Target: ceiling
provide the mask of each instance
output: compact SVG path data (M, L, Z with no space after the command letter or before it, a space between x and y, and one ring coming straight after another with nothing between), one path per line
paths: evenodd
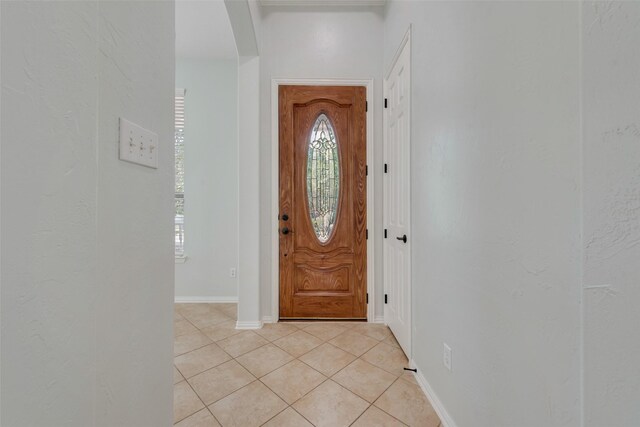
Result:
M175 4L176 32L176 58L211 59L226 59L237 58L236 46L230 22L223 0L177 0Z
M316 6L337 7L361 7L384 6L387 0L258 0L262 7L281 6L311 6L318 7Z

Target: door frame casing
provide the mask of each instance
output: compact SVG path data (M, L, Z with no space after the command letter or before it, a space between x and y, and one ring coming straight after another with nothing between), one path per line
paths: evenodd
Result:
M271 303L272 307L271 316L262 317L264 323L277 322L279 318L279 303L280 283L279 260L279 235L277 218L279 214L279 107L278 90L280 85L342 86L364 86L366 90L366 98L373 101L373 79L300 79L274 78L271 82L271 120L272 124L271 171L271 190L272 200L270 224L275 224L271 229L272 273ZM374 142L373 133L374 102L371 103L366 112L366 143L368 172L367 179L367 229L371 231L367 240L367 291L368 295L367 314L367 322L373 322L375 318L374 251L377 234L373 232L374 228L374 165L373 146Z

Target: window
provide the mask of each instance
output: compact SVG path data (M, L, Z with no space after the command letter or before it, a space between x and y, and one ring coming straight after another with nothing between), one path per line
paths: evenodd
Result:
M339 196L339 189L340 177L338 148L334 130L327 116L323 112L316 120L311 132L308 144L307 173L307 189L308 205L311 222L316 235L321 243L326 243L330 238L335 225Z
M184 113L185 89L176 89L175 94L175 257L184 257L184 161L184 129L185 115Z

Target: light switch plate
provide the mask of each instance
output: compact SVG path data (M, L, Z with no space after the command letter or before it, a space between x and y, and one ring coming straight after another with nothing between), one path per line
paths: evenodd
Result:
M120 142L119 159L151 168L158 168L158 135L142 127L123 118L120 118Z

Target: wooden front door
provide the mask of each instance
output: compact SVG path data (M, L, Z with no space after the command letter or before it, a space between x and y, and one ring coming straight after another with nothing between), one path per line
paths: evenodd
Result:
M364 87L328 86L279 86L279 162L280 210L279 217L280 319L318 318L366 319L366 92Z

